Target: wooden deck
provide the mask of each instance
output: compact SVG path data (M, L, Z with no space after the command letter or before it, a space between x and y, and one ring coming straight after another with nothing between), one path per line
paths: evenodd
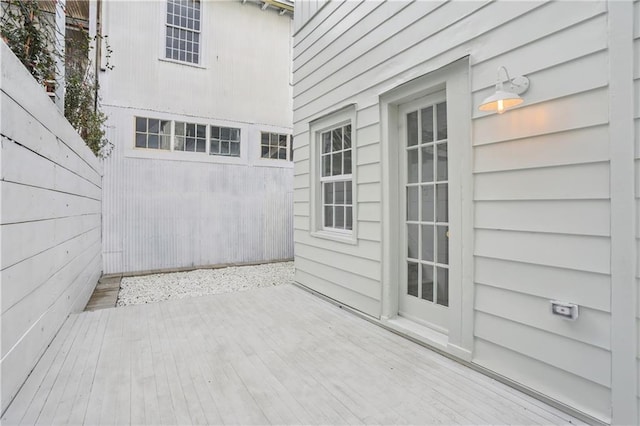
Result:
M3 417L3 424L412 424L562 424L578 422L570 416L334 306L294 286L287 285L251 291L75 314L69 318Z

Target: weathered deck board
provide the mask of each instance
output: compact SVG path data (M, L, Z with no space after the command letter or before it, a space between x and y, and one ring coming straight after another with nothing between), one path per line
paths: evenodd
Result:
M2 419L4 424L30 423L117 424L435 424L562 424L578 421L565 414L476 372L359 318L293 286L289 285L243 292L84 313L71 316Z

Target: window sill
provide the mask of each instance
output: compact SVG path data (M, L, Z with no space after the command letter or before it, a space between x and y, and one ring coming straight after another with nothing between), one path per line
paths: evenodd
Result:
M200 69L207 69L207 67L201 64L196 64L184 61L185 62L182 61L171 59L160 57L159 56L159 61L181 65L187 66Z
M353 232L350 234L334 232L322 230L320 231L311 232L311 236L313 237L325 239L341 243L353 245L357 245L357 239Z

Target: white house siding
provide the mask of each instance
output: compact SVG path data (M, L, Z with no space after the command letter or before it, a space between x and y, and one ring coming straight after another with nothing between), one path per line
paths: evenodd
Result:
M473 362L606 422L610 417L610 283L608 106L607 4L603 2L448 2L330 2L299 31L294 39L295 229L297 281L372 316L380 315L381 281L381 196L379 95L469 54L471 64L474 219L474 238L475 330ZM357 151L358 245L339 244L310 236L309 229L309 122L349 104L356 104ZM478 103L493 91L497 69L503 64L512 75L526 74L532 82L522 107L502 115L477 112ZM551 298L580 304L580 320L573 323L553 318L548 311Z
M302 28L307 21L313 17L316 13L328 0L298 0L295 4L296 13L294 19L294 31L297 31Z
M1 255L0 265L1 299L1 411L4 411L69 314L83 309L101 273L100 223L101 219L101 167L97 159L39 86L2 41L0 55L2 59L1 94L2 124L1 128L0 171L1 211L0 215Z
M281 16L273 9L262 10L254 3L202 1L202 66L185 65L164 60L164 45L166 1L149 2L104 2L104 31L113 50L111 62L116 68L101 72L102 101L109 116L109 139L116 144L113 153L105 162L104 209L104 273L131 272L219 264L279 260L293 257L293 166L291 161L260 159L260 130L288 134L292 131L292 108L290 78L291 18L287 15ZM241 158L224 158L201 153L165 152L134 148L134 116L241 128Z
M636 362L637 360L638 387L637 392L638 418L640 418L640 179L640 80L640 0L634 1L634 31L633 35L634 39L633 46L634 52L633 57L634 71L633 69L635 106L634 123L635 151L636 179L636 214L638 218L636 225L636 236L637 246L636 253L637 257L636 264L636 294L638 298L636 310L637 318L636 337L637 345Z

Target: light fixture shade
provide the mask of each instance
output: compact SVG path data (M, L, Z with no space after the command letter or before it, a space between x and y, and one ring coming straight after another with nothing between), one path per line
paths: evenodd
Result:
M494 94L483 100L479 107L479 110L484 111L497 111L500 115L507 109L523 103L523 99L516 93L498 89Z

